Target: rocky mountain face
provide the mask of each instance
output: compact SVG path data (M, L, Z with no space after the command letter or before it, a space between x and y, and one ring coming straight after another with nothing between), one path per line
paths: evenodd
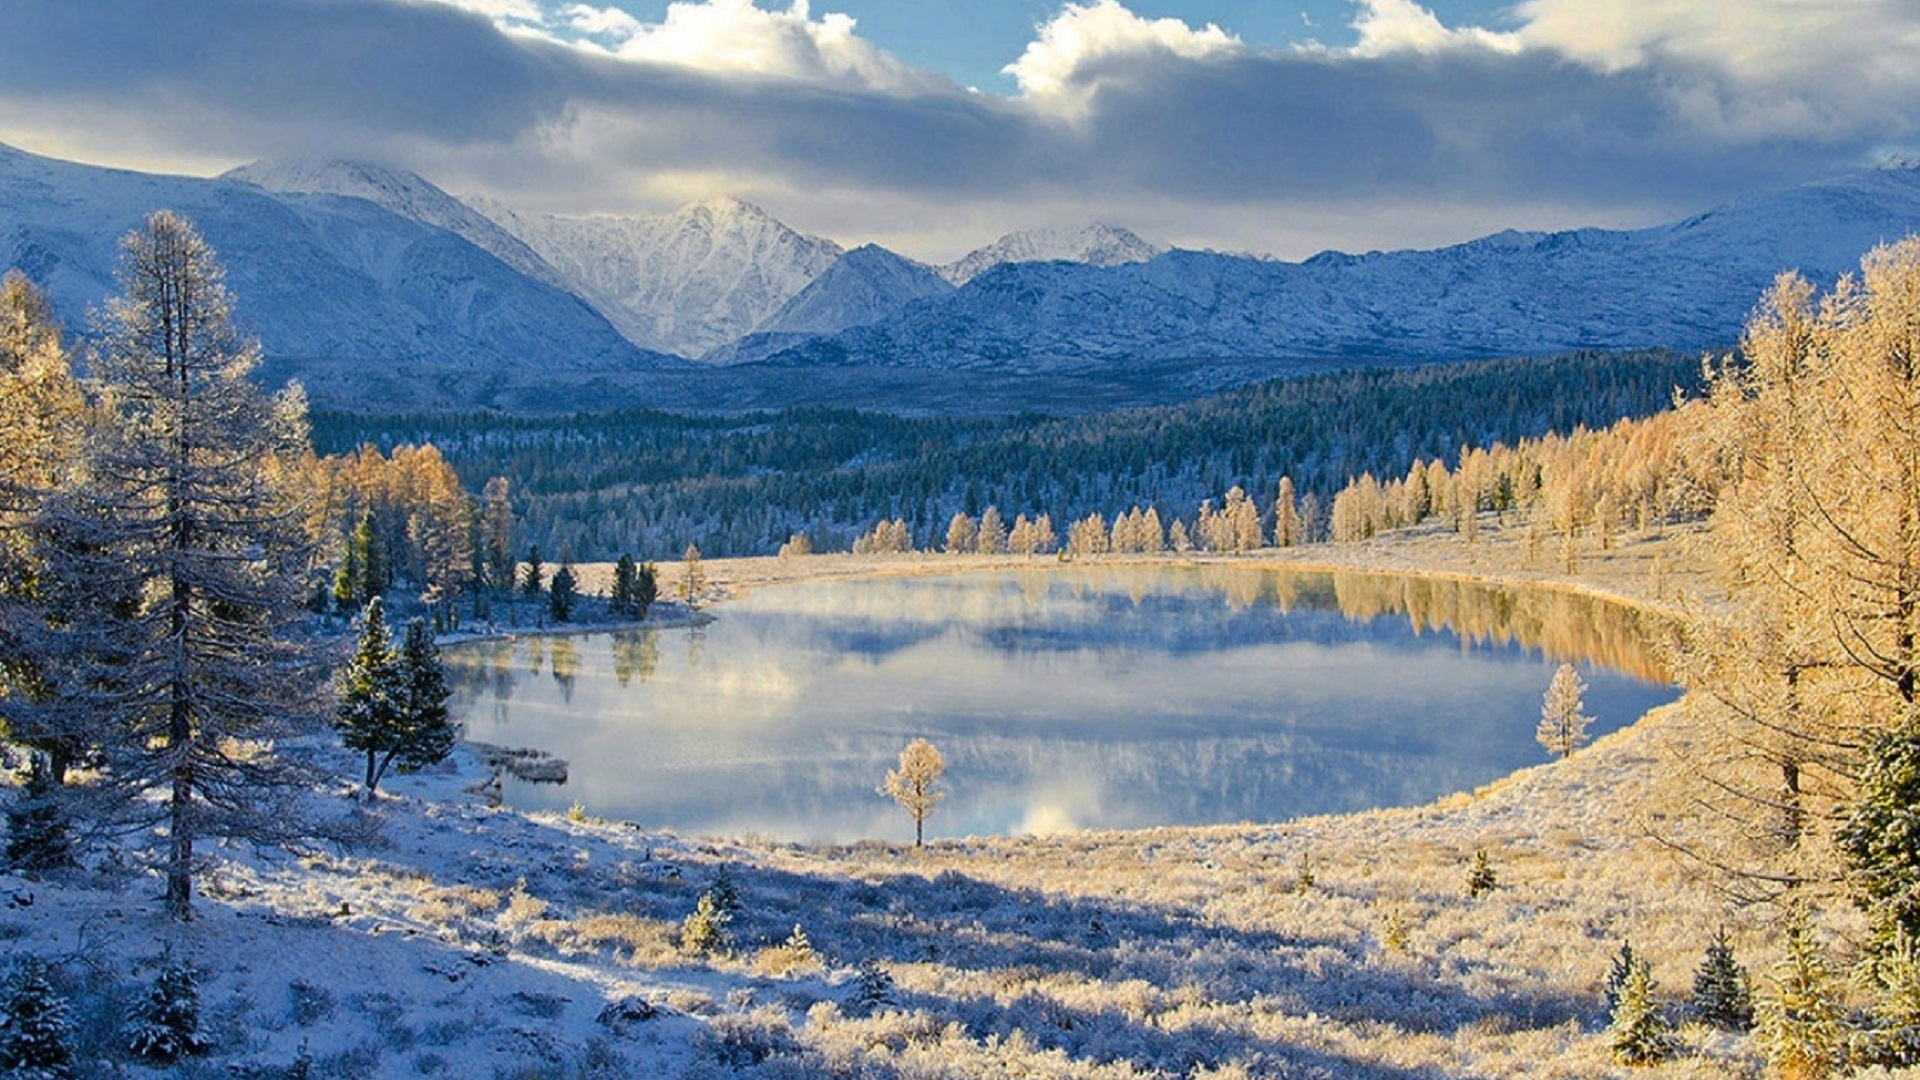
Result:
M690 204L666 215L573 217L521 213L497 202L475 199L472 204L539 254L559 272L572 290L600 311L635 345L695 358L732 343L756 329L831 266L843 250L831 241L799 234L750 203L724 198Z
M938 274L955 285L963 285L986 271L1002 264L1057 261L1079 263L1099 267L1112 267L1147 261L1165 252L1166 248L1152 244L1125 228L1097 224L1078 229L1044 229L1012 232L950 264L938 268Z

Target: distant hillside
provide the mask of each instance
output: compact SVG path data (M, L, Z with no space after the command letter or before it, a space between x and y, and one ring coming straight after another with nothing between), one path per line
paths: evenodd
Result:
M1002 264L982 273L945 299L912 304L875 324L791 347L768 362L794 366L854 366L1037 372L1138 371L1168 360L1199 358L1359 358L1422 361L1545 353L1572 349L1695 348L1731 345L1764 287L1783 269L1798 269L1823 287L1854 266L1866 249L1920 229L1920 169L1890 166L1748 199L1666 226L1635 231L1507 232L1445 249L1350 255L1327 253L1298 264L1180 250L1112 268L1056 262Z

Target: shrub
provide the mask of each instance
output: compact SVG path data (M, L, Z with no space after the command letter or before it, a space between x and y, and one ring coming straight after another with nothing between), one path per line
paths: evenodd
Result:
M1476 899L1498 887L1498 879L1486 850L1482 848L1477 850L1467 878L1467 890L1470 897Z
M47 965L33 956L21 958L6 986L4 1000L0 1002L0 1074L10 1077L60 1079L71 1076L72 1054L71 1048L72 1026L68 1001L57 993L50 979Z

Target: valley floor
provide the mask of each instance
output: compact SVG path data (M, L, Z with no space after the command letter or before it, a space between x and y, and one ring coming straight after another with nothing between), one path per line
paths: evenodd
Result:
M1668 999L1683 998L1714 927L1728 925L1741 960L1760 973L1776 958L1771 931L1730 908L1657 840L1670 827L1658 776L1684 743L1678 708L1663 709L1573 755L1425 807L1263 824L932 842L923 852L879 843L821 847L677 837L621 823L492 809L475 789L485 774L464 750L439 771L396 779L378 806L386 839L378 849L293 856L226 851L191 925L162 920L156 879L108 865L39 880L0 876L0 941L54 962L75 1003L87 1077L129 1074L115 1026L168 945L204 971L203 1002L215 1049L202 1074L281 1075L305 1052L315 1076L1374 1077L1758 1076L1751 1040L1686 1026L1679 1059L1648 1072L1611 1064L1602 987L1613 954L1629 938ZM1255 557L1290 564L1430 572L1576 586L1659 608L1712 591L1677 535L1549 561L1516 536L1490 528L1472 545L1436 532ZM780 581L991 566L973 558L816 556L707 562L710 584L734 593ZM742 901L726 954L694 959L678 949L681 922L725 867ZM1484 849L1500 885L1477 900L1467 895L1468 865ZM885 995L857 969L876 961L893 980ZM344 811L351 803L346 785L320 797ZM813 954L781 946L799 926Z

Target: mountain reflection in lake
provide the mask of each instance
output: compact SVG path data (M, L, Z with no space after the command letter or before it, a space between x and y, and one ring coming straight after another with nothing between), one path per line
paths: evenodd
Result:
M686 833L819 840L911 837L911 822L874 790L911 737L927 737L946 755L949 796L928 819L928 836L1255 821L1427 801L1548 759L1533 737L1544 690L1561 659L1580 665L1597 736L1676 696L1642 639L1634 613L1572 594L1366 574L1311 574L1232 567L1046 567L1029 571L776 586L720 607L710 626L471 644L446 650L469 738L540 747L572 762L566 786L508 783L506 800L515 807L560 809L578 800L593 814Z

